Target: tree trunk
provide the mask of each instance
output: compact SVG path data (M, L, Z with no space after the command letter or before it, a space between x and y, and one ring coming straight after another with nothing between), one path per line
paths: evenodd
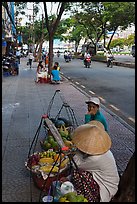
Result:
M37 60L36 52L38 47L38 43L37 42L36 47L34 51L34 61L38 61Z
M135 152L134 152L128 163L128 164L120 180L119 186L117 194L116 194L111 202L135 202Z
M43 40L40 41L42 42L40 42L37 56L36 61L40 61L42 56L42 50Z
M115 27L110 39L108 45L107 46L107 50L109 50L109 47L115 33L117 29L117 27Z
M53 64L53 35L50 31L49 38L49 57L48 70L48 74L51 75L52 68Z

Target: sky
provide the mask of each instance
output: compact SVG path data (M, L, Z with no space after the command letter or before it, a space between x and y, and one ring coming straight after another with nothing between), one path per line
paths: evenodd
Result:
M25 9L26 15L32 15L33 13L33 8L32 10L33 6L33 2L29 2L27 6L27 9ZM37 21L39 18L42 18L42 12L44 15L44 9L43 2L40 2L39 7L38 5L39 9L39 12L36 17ZM23 20L22 18L21 25L25 25L26 22L29 22L29 20L26 16L22 16ZM52 2L46 2L47 6L48 15L50 14L51 10L51 3L54 3ZM57 5L59 4L54 4L52 11L52 14L55 14L57 10ZM69 13L66 14L68 15L64 15L63 13L62 18L67 18L69 17Z

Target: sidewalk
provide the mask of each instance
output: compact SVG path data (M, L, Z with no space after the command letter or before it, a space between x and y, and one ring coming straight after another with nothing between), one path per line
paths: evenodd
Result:
M47 113L47 109L50 101L56 90L60 90L63 95L70 106L74 111L79 125L84 124L84 116L86 109L85 101L88 96L79 91L71 82L64 78L63 83L58 85L44 84L36 84L34 81L36 74L36 62L34 62L31 70L26 64L27 59L23 58L22 57L19 71L19 75L17 76L4 77L2 84L2 202L38 202L39 200L40 190L36 188L29 174L24 165L25 160L26 161L30 145L32 141L40 122L41 116L45 113ZM107 119L109 128L109 133L112 140L112 145L111 149L115 157L119 172L122 174L125 169L128 162L135 150L135 132L127 124L103 106L100 107ZM51 113L51 115L56 116L62 104L59 95L55 99Z

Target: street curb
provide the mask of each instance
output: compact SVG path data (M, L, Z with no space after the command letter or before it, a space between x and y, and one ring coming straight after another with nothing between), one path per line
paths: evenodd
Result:
M113 61L113 64L117 66L120 66L130 68L134 68L135 70L135 63L125 63L117 61ZM102 62L103 63L107 63L106 60L101 60L92 58L92 61ZM76 58L82 60L84 60L80 57Z
M115 61L113 61L113 65L125 67L130 68L134 68L135 70L135 64L133 63L126 63ZM100 62L107 63L106 61L100 60L92 59L92 61L96 61Z

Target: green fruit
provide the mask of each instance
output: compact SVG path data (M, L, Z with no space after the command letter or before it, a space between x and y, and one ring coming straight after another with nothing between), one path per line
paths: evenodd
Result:
M77 195L77 202L83 202L84 200L84 196L82 195Z
M66 139L68 135L63 131L59 130L59 132L62 137L66 137Z
M53 139L55 138L51 135L48 136L48 141L51 139L55 140Z
M44 146L46 149L50 149L51 148L51 144L49 142L45 144L44 145Z
M48 141L50 144L54 143L55 140L53 138L49 138Z
M68 139L66 137L62 136L63 141L66 141Z
M48 141L46 139L43 144L46 145L47 145Z
M76 202L77 195L76 192L70 192L66 194L65 195L65 196L67 199L68 200L71 202Z
M85 197L83 202L88 202L88 201Z
M58 146L58 144L55 140L53 143L52 141L52 146L53 148Z
M59 200L59 202L65 202L66 200L66 198L65 197L61 197Z

